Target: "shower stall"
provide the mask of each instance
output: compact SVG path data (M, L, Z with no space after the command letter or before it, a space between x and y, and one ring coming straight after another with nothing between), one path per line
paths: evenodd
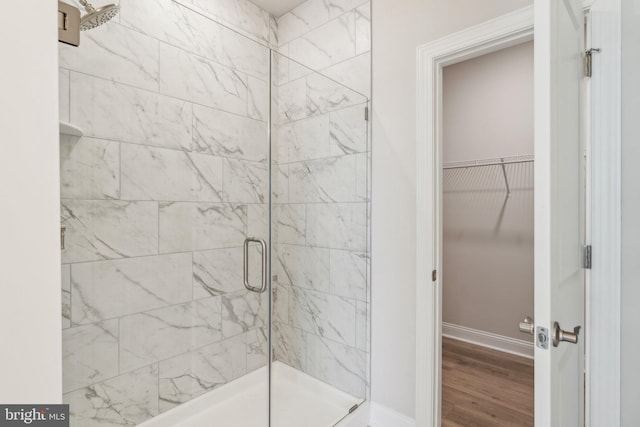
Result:
M370 265L369 236L370 153L367 97L289 58L287 45L278 44L276 19L250 2L189 0L121 0L119 14L97 28L83 32L79 48L60 44L61 177L62 265L63 381L64 402L70 405L71 427L109 426L324 427L338 425L369 397L369 325Z

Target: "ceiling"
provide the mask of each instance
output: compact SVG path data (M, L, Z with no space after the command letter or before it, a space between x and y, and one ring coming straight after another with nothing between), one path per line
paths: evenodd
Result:
M265 10L278 17L291 10L306 0L249 0Z

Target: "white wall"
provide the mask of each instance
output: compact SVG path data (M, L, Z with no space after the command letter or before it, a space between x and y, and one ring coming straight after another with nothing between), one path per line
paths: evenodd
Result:
M533 272L533 163L507 165L506 170L512 191L508 199L502 172L498 166L444 170L443 312L443 322L521 340L532 341L532 337L521 333L516 326L526 315L533 316L534 277ZM449 66L443 69L443 115L444 163L533 154L533 42L528 42Z
M0 222L2 226L2 237L0 241L0 283L3 291L0 300L0 336L3 340L0 355L0 403L59 403L61 399L61 352L59 226L59 174L57 52L56 1L24 0L3 3L4 22L0 27L0 37L3 41L3 66L0 84L0 124L2 144L0 159L0 196L3 206Z
M415 406L415 212L416 46L530 4L530 0L480 0L472 2L461 0L374 0L372 17L373 33L373 180L372 249L372 400L413 419Z
M622 265L621 362L621 423L623 427L637 426L640 422L640 368L638 364L640 357L640 334L637 329L640 324L640 265L637 258L640 253L640 190L640 174L637 162L640 157L640 124L638 120L640 109L640 84L638 77L640 70L640 3L636 0L622 0L622 170Z
M452 162L533 154L533 104L533 42L528 42L445 67L443 71L443 89L444 163Z

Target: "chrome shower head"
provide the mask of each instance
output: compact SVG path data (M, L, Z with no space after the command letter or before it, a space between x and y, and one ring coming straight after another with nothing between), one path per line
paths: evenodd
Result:
M87 14L81 18L80 29L83 31L90 30L102 25L116 16L119 11L119 6L116 4L107 5L96 9L89 3L85 0L79 0L81 4L85 7Z

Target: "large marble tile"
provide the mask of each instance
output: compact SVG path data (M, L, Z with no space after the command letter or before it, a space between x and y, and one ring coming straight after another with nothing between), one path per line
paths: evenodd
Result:
M272 49L277 49L278 47L278 18L272 14L270 14L270 26L269 31L270 29L269 42L269 47Z
M86 136L112 140L179 149L190 149L191 143L192 107L190 103L109 81L77 73L71 72L71 122L82 128Z
M263 239L268 242L269 232L269 205L265 203L266 204L254 204L248 205L248 224L247 235L251 237Z
M290 287L289 285L285 285L274 280L272 284L272 294L273 322L288 323L289 321L289 301Z
M70 426L94 427L136 426L146 420L158 415L158 370L157 365L151 365L121 376L68 393L63 396L64 403L70 405Z
M289 82L289 71L291 60L288 56L289 47L287 44L281 45L274 49L272 53L271 76L272 84L277 87Z
M219 249L207 251L193 252L193 284L194 290L193 294L195 299L241 291L244 289L243 276L243 250L240 246L235 248Z
M269 13L247 0L175 0L181 3L187 5L202 13L210 18L230 26L234 29L252 38L265 44L269 43L269 24L270 20Z
M334 156L361 153L366 152L368 147L367 141L368 132L365 117L365 104L355 106L335 111L330 114L330 154Z
M158 91L159 59L158 55L159 47L159 41L141 33L115 23L104 25L90 31L83 33L82 42L79 47L74 47L64 44L59 44L59 58L60 66L76 71L154 91Z
M303 78L284 83L278 86L273 86L272 97L273 119L275 125L287 123L305 118L308 114L307 101L307 80Z
M246 205L198 203L177 203L168 202L160 204L159 220L160 224L160 252L165 253L214 249L221 248L236 247L243 244L246 235L247 213Z
M267 203L269 195L269 177L268 164L261 162L255 162L226 158L224 161L224 192L223 199L225 202L240 203Z
M252 372L267 365L269 358L268 327L261 327L248 331L246 334L246 350L247 372Z
M265 81L269 80L269 59L270 51L266 46L236 32L227 28L223 28L222 35L222 63L238 71Z
M366 52L359 55L321 70L322 74L365 96L370 97L371 91L371 56L370 52Z
M189 253L179 254L132 258L118 260L76 264L72 265L72 320L74 324L83 324L122 316L189 301L192 297L192 255Z
M330 146L330 121L328 115L322 115L305 119L282 125L276 128L274 141L278 147L283 147L284 153L278 158L281 163L301 161L327 157L331 155Z
M221 37L222 26L197 12L186 7L173 0L120 0L122 24L151 36L157 39L213 60L219 60L222 42Z
M330 291L330 253L328 249L318 248L303 246L278 244L274 252L275 257L273 266L275 274L277 274L279 282L293 285L299 287L318 290L326 292Z
M76 327L64 330L62 336L63 368L63 393L68 392L118 376L118 320L114 319L100 323Z
M367 356L365 352L312 334L306 334L307 346L307 373L331 385L356 397L365 398L367 382Z
M245 74L239 72L202 57L195 55L183 50L163 43L160 48L160 92L166 95L187 100L207 106L242 115L247 115L247 78Z
M366 97L341 84L334 81L320 74L311 74L306 78L307 90L307 115L309 116L338 110L366 102Z
M61 201L61 223L67 227L65 242L65 248L62 252L62 262L68 263L121 258L156 254L158 250L158 202L139 202L72 200L67 199Z
M329 2L326 0L307 0L277 19L278 23L278 41L280 45L287 43L330 21Z
M341 156L289 164L289 203L350 202L357 201L356 188L356 156Z
M61 266L61 312L62 328L65 329L71 327L71 267L68 263Z
M273 353L274 359L306 373L306 347L304 334L303 330L285 323L275 322L272 329Z
M368 326L370 317L369 316L370 305L366 302L361 301L357 301L356 304L356 348L365 352L369 352L370 344L370 339L369 330Z
M306 206L301 204L284 204L273 206L273 211L272 220L276 242L281 243L299 245L304 245L306 241Z
M356 346L356 304L354 300L292 286L289 298L289 324L294 325L310 333L325 337L349 346Z
M66 199L118 199L120 194L120 143L111 141L88 138L80 138L68 135L60 135L60 166L61 198Z
M220 297L212 297L124 317L120 319L120 372L127 372L142 366L172 357L221 340L221 302Z
M248 116L252 118L266 123L269 117L270 105L269 90L271 85L266 81L261 80L248 75Z
M331 293L337 295L362 301L366 301L367 297L368 257L366 253L346 251L332 249L330 252L330 260L331 270L330 274L331 284Z
M328 23L296 39L292 40L289 44L289 54L292 59L300 62L310 68L318 70L340 62L355 56L356 49L355 30L355 13L347 13Z
M266 123L246 117L240 116L215 109L194 105L194 150L200 153L243 160L265 162L268 157L268 127Z
M367 208L366 203L335 203L331 204L310 204L307 208L307 243L313 246L360 251L365 251L367 243Z
M358 7L355 11L356 13L356 54L368 52L371 50L371 3L368 2Z
M245 290L239 292L228 294L222 296L222 325L223 337L228 338L238 335L256 328L266 327L267 323L268 297L267 293L259 294Z
M201 201L206 202L222 202L222 188L223 158L213 156L132 144L121 144L122 199L131 200Z
M69 122L70 118L70 71L66 69L60 68L59 71L59 121Z
M272 169L274 175L272 178L272 194L274 203L289 203L289 165L274 165Z
M363 4L363 0L329 0L330 17L334 17L339 16L350 11Z
M220 386L228 383L238 378L246 373L246 351L245 336L240 336L202 347L194 351L165 360L159 363L159 406L160 412L164 412Z
M370 201L371 183L370 174L371 176L371 152L356 154L356 198L360 201Z
M289 12L278 18L279 40L280 44L287 43L292 40L299 37L337 17L349 11L362 4L363 0L309 0L304 2Z

